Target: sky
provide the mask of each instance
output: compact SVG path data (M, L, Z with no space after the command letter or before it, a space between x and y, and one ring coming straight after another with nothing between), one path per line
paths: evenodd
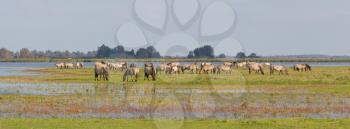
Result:
M153 45L160 51L162 55L167 54L184 55L192 49L206 44L213 45L217 54L233 55L240 50L249 53L254 52L260 55L288 55L311 54L342 55L350 55L350 7L350 1L346 0L197 0L184 0L108 0L0 0L0 47L4 47L14 51L24 48L43 50L58 50L87 51L96 50L98 46L105 44L110 46L123 45L130 49L135 49L149 45Z

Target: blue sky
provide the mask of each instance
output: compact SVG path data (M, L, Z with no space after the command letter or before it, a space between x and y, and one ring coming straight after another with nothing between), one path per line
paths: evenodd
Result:
M350 1L346 0L227 0L228 4L233 7L237 14L236 25L232 35L228 38L233 40L223 39L226 41L236 41L240 44L217 45L219 53L225 53L230 54L241 49L247 52L255 52L262 55L317 54L340 55L350 55L350 7L349 9ZM0 0L0 47L4 47L14 50L18 50L24 47L32 49L45 50L49 49L54 50L75 50L84 51L95 50L98 45L105 44L112 46L116 46L116 33L120 27L126 23L133 23L139 25L132 12L133 2L132 0L44 0ZM166 32L159 34L155 34L140 25L144 33L147 40L151 43L161 41L164 45L158 44L156 48L161 49L162 54L166 53L169 46L168 44L183 46L189 50L197 45L188 45L188 42L194 41L183 36L184 33L188 33L196 39L197 28L191 27L189 30L183 31L175 24L168 24ZM201 4L200 12L204 12L206 7L216 0L199 0ZM130 31L130 35L123 36L126 41L137 39ZM173 18L169 18L169 23L175 23ZM168 0L168 4L172 3L172 0ZM195 26L197 21L191 26Z

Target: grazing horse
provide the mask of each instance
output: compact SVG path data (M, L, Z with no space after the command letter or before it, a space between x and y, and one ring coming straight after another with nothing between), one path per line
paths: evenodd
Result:
M157 73L155 68L154 67L153 63L145 63L144 66L144 80L146 80L146 77L149 81L149 76L151 76L153 81L156 81L156 75Z
M184 74L184 71L188 70L193 74L199 72L197 71L198 69L197 63L193 63L188 65L183 65L182 68Z
M186 70L190 70L190 65L188 64L184 65L182 65L183 74Z
M133 64L131 64L129 68L127 68L123 76L123 82L128 81L129 75L131 78L131 80L137 82L139 74L139 70L140 72L139 68L135 67L137 66Z
M157 68L158 73L161 74L162 71L166 71L166 69L167 65L163 63L161 63Z
M218 74L219 74L223 71L226 71L226 73L232 73L232 68L231 67L233 66L225 65L219 65L218 67L217 65L216 72Z
M173 67L176 66L180 66L180 63L178 62L171 62L166 65Z
M177 66L178 70L178 74L182 73L183 75L185 72L186 68L187 67L183 65L179 65Z
M280 76L282 74L288 75L288 68L284 66L280 65L271 65L270 68L270 73L271 75L274 74L274 71L278 71Z
M236 64L236 68L246 68L248 63L246 62L241 62Z
M184 66L180 65L180 63L176 62L172 62L170 63L165 64L161 64L161 66L160 66L162 70L165 70L165 73L168 74L172 74L172 73L176 74L180 74L180 72L183 72L183 74L185 70Z
M249 73L250 75L251 73L251 71L255 71L257 73L262 73L260 74L264 75L263 66L261 64L253 62L249 62L249 64L248 62L246 66L248 67Z
M125 71L123 70L127 69L127 63L125 62L121 62L117 63L108 63L109 68L113 70L118 70Z
M202 71L206 72L210 72L207 70L213 71L215 66L213 68L211 63L201 63L199 73L200 75Z
M235 62L224 62L223 65L228 66L231 68L235 65Z
M198 67L197 63L193 63L191 64L190 64L188 68L191 72L192 74L197 73L198 73L198 71L199 67Z
M63 63L58 63L54 65L58 68L56 69L60 68L58 69L63 69L65 66L65 64Z
M104 79L102 80L108 81L109 79L109 74L107 65L103 63L97 62L96 61L94 68L95 81L101 80L102 77ZM100 80L99 78L100 76Z
M180 73L180 68L177 66L171 66L171 73L178 74Z
M211 73L215 73L216 70L214 69L216 69L214 65L210 63L202 63L201 66L201 70L199 72L201 75L201 71L202 71L207 74L209 74L211 71Z
M72 69L75 68L74 64L72 63L64 63L64 68L68 69Z
M300 71L298 72L302 71L300 72L307 71L311 71L311 66L307 64L296 64L296 66L295 64L293 68L295 72L296 71Z
M270 67L271 65L271 63L266 62L261 64L265 67Z
M83 68L84 66L82 62L76 62L75 67L77 69Z

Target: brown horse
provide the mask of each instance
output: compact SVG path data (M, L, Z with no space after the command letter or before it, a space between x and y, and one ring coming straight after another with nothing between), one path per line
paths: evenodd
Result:
M236 68L246 68L248 64L247 62L238 62L240 63L236 63Z
M201 70L199 71L200 75L202 71L207 74L211 73L215 73L215 69L216 69L214 65L210 63L202 63L201 66Z
M139 68L135 67L137 66L133 64L131 64L129 68L127 68L123 76L123 82L128 81L129 75L131 78L131 80L137 82L139 74Z
M224 62L223 65L228 66L231 68L235 66L235 62Z
M270 65L270 73L271 75L274 74L274 71L278 71L280 76L282 74L288 75L288 68L284 66L280 65Z
M156 73L157 75L156 70L154 67L153 63L145 63L144 66L144 80L146 80L146 77L149 81L149 76L151 76L153 81L157 80L156 79Z
M107 65L103 63L97 62L96 64L95 62L94 73L95 77L95 81L101 80L102 77L104 79L102 80L108 81L109 79L109 74Z
M307 71L311 71L311 66L307 64L297 64L293 66L294 71L300 71L298 72L302 71L300 72Z
M263 75L265 74L263 69L263 65L262 65L258 63L253 62L249 62L248 64L247 62L248 71L249 69L249 73L250 75L252 71L255 71L257 74L260 73Z
M218 67L217 65L216 73L219 74L224 71L226 71L226 73L232 73L232 68L231 67L233 66L227 65L219 65Z
M199 68L198 69L197 63L191 63L193 64L185 65L183 67L184 72L185 70L189 70L192 74L197 73Z

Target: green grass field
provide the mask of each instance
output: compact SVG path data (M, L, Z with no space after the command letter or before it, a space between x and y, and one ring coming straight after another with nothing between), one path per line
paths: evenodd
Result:
M214 85L217 87L228 88L242 87L251 88L278 88L307 89L317 92L336 93L341 93L346 94L350 93L350 67L315 67L312 72L296 72L289 69L289 75L277 75L279 74L270 75L268 69L265 69L266 75L253 74L249 75L247 70L241 69L236 69L231 73L223 73L219 75L215 74L192 74L188 72L184 74L172 75L167 75L163 73L159 75L157 81L152 81L144 80L141 69L141 75L138 82L122 82L122 72L111 72L110 81L94 81L93 68L77 69L57 69L53 68L28 70L31 72L36 72L41 74L41 76L32 76L10 77L0 77L0 81L7 82L41 83L108 83L116 85L126 84L129 85L134 85L153 84L160 87L179 88L177 87L186 88L209 88Z

